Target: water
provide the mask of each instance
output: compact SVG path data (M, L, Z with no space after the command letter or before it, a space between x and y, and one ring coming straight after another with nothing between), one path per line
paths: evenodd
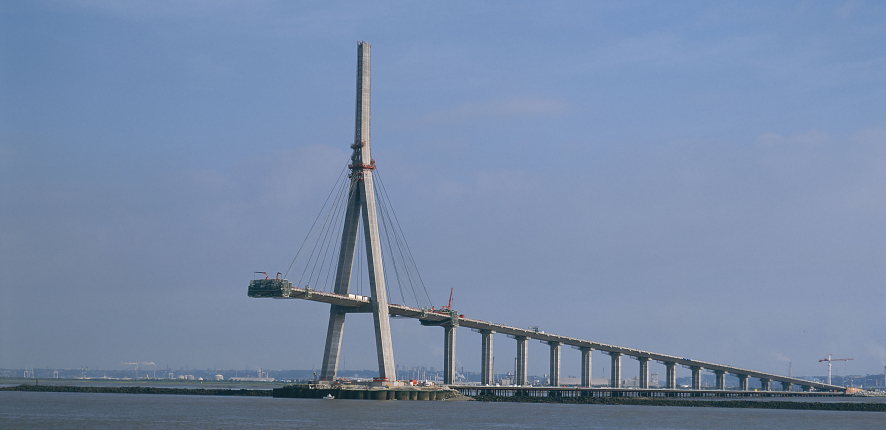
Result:
M239 429L246 428L269 429L312 428L356 429L441 429L464 428L516 429L531 428L560 429L588 428L593 429L730 429L739 428L772 429L796 428L832 430L836 428L879 429L886 428L886 413L865 412L808 411L635 406L453 402L326 400L203 396L15 392L0 392L0 429Z

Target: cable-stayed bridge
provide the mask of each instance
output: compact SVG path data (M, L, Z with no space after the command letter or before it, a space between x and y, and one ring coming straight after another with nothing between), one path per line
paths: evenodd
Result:
M701 390L701 371L708 371L716 374L716 390L725 390L725 378L728 373L739 379L739 391L749 391L749 378L759 379L763 391L770 391L773 383L779 383L782 391L791 391L795 386L807 391L846 391L843 387L724 365L515 327L465 317L449 307L442 309L432 308L426 291L370 153L370 45L359 41L358 50L355 136L347 176L341 175L286 274L278 273L278 277L253 280L249 287L249 296L308 300L330 304L330 313L320 379L335 381L345 319L348 313L373 313L380 381L396 384L389 316L413 318L428 326L441 326L444 330L444 384L453 384L455 377L455 336L458 327L465 327L481 333L481 385L492 385L493 334L503 334L515 340L517 349L516 384L527 385L528 341L534 339L550 346L550 386L560 386L560 359L562 347L569 346L581 350L581 386L591 386L592 352L598 350L610 356L610 388L620 388L622 357L637 359L639 366L639 389L649 389L649 363L654 360L666 366L666 390L676 390L676 369L678 365L691 369L691 390ZM398 291L403 302L414 301L414 306L390 303L387 297ZM285 278L294 267L302 269L295 286ZM364 279L368 287L369 296L363 293Z

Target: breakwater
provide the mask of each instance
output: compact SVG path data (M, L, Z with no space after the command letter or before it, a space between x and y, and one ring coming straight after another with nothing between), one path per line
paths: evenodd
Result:
M372 400L404 400L427 401L440 401L462 397L457 391L443 388L435 388L431 389L422 387L371 388L366 386L330 386L326 387L309 384L298 384L273 389L273 397L286 398L321 398L330 395L337 399Z
M551 403L585 404L622 405L653 406L704 407L767 409L848 411L886 412L886 403L838 402L769 401L733 400L694 400L615 397L547 397L513 396L480 395L473 398L477 401L496 402Z
M176 388L142 387L111 387L77 386L35 385L27 385L23 384L17 386L0 388L0 391L54 392L87 393L141 394L191 395L236 396L270 397L272 394L271 390L227 389L198 389Z

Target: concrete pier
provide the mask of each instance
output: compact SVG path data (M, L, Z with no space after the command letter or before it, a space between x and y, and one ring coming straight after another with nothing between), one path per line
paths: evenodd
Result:
M481 343L481 385L493 385L493 349L492 336L495 332L491 330L480 330L482 340Z
M690 366L691 372L691 387L693 390L697 390L701 389L701 380L700 375L701 367L697 366Z
M621 387L621 358L622 354L618 352L609 352L611 359L611 370L610 387L615 388Z
M581 362L581 387L591 387L592 383L592 356L593 348L585 347L581 347L580 350L582 355Z
M562 343L558 342L547 342L550 348L550 381L549 385L556 387L560 385L560 365L561 349Z
M739 390L742 391L748 391L749 389L749 383L748 385L749 376L744 374L738 374L737 376L739 380Z
M451 325L444 325L444 384L453 384L455 379L455 344L456 326L449 324Z
M760 378L761 387L761 391L768 391L772 390L770 385L771 383L770 379L764 378Z
M666 389L676 389L676 367L677 363L673 362L665 362L666 370Z
M639 365L639 371L638 382L639 388L644 389L649 388L649 363L650 359L646 357L638 357Z
M724 390L725 388L725 376L726 372L721 370L716 370L714 371L716 378L716 389L719 390Z
M791 391L792 387L792 384L789 382L782 381L781 383L782 387L782 391Z
M516 374L516 385L523 386L528 385L527 372L528 356L528 338L524 336L516 336L515 339L517 341Z

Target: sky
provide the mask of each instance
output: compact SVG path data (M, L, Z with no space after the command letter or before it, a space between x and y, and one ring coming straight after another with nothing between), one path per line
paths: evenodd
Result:
M320 368L329 308L317 302L249 299L245 291L254 271L280 272L290 263L348 158L353 141L356 41L372 44L372 151L432 302L445 305L453 288L453 308L469 317L645 350L780 374L826 375L826 354L855 360L836 364L838 374L881 373L886 365L886 222L886 5L875 1L683 2L487 2L36 1L0 3L0 368L128 368L124 362L156 362L158 367L302 369ZM408 319L393 319L395 364L442 368L443 331ZM371 315L350 315L341 352L347 369L377 369ZM467 371L480 371L480 334L459 329L455 361ZM548 373L547 345L529 343L529 374ZM514 362L515 341L497 334L493 347L497 363ZM580 352L565 349L562 376L579 375ZM603 377L608 358L595 352L593 377ZM623 376L636 375L636 361L624 358Z

